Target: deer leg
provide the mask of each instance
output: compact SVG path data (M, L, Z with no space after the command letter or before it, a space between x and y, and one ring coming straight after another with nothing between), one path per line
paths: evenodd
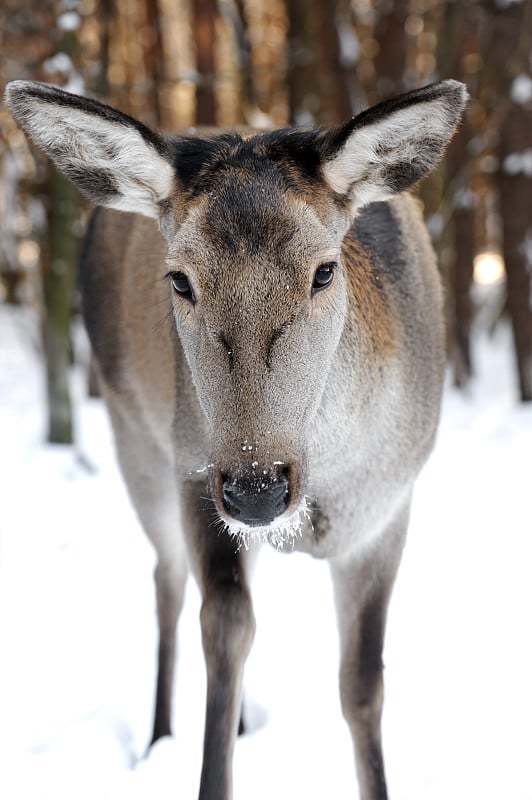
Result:
M388 800L381 739L381 719L384 695L382 657L387 609L404 541L408 512L385 533L388 540L377 553L373 552L366 558L331 563L341 648L340 673L340 693L342 710L352 735L361 800Z
M340 693L343 712L352 734L355 752L361 800L386 800L387 793L382 750L380 725L383 701L382 652L384 632L385 603L382 597L374 596L362 610L357 621L352 620L347 640L343 645L342 650L340 672Z
M243 736L246 732L246 726L244 720L244 714L243 705L241 702L241 707L239 720L238 731L237 730L238 736Z
M174 493L176 487L168 485L166 493L158 476L172 473L168 467L166 474L164 470L154 470L150 477L143 476L141 500L135 503L143 528L154 546L157 554L157 564L155 570L156 603L159 639L158 644L156 695L152 735L150 746L159 739L172 733L171 725L176 654L176 630L179 615L182 609L188 569L184 544L179 526L177 502Z
M232 796L232 758L240 721L242 685L245 662L253 641L255 625L248 582L249 566L247 552L237 551L235 544L228 535L216 531L212 526L212 513L199 510L203 504L200 498L204 492L190 486L184 506L187 521L186 534L192 565L197 578L202 597L200 617L203 645L207 674L207 694L203 760L199 796L200 800L229 800Z
M176 629L178 617L182 607L188 567L186 561L185 545L179 523L179 506L173 466L156 442L149 437L145 426L139 429L129 414L123 413L121 407L113 402L113 394L107 400L112 419L118 456L131 499L145 533L153 545L157 555L155 578L159 639L158 650L156 699L151 745L163 736L171 734L172 699L176 651Z
M155 572L158 623L159 633L157 682L153 732L151 744L155 743L159 738L171 734L172 701L176 651L176 630L178 618L183 604L186 571L180 568L183 564L177 564L160 556Z

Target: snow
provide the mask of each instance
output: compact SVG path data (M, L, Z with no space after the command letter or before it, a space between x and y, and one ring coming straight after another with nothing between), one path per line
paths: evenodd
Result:
M74 66L71 58L67 53L59 52L46 60L43 65L45 72L51 75L57 73L69 76L74 70Z
M1 526L0 599L0 796L12 800L138 800L195 799L199 780L205 682L198 625L199 597L191 582L180 626L174 738L162 740L144 758L149 737L155 669L156 641L152 576L154 557L135 519L114 462L110 431L99 400L82 400L80 375L76 374L78 446L75 450L43 445L42 370L37 351L37 327L27 314L0 306L0 522ZM500 328L492 341L480 336L474 345L479 376L466 396L447 389L438 444L418 483L408 543L390 609L386 649L386 699L382 728L391 800L532 800L532 641L530 619L532 604L532 408L517 405L508 329ZM298 554L283 555L264 547L253 583L258 632L246 673L246 713L253 732L238 740L235 757L235 800L352 798L357 796L350 742L337 699L337 641L327 566Z
M361 47L359 40L351 24L347 24L345 18L338 18L336 21L336 28L340 46L340 61L342 65L347 68L354 66L359 61Z
M522 151L523 152L509 154L505 159L503 163L503 168L506 173L513 176L522 173L527 177L532 177L532 148L529 148Z
M523 73L514 78L511 88L511 97L514 103L525 105L532 100L532 80L528 75Z
M76 31L81 25L81 18L78 13L73 11L69 11L64 13L59 16L57 23L59 29L66 32Z
M511 6L512 5L523 2L523 0L495 0L496 4L497 7L501 9L505 9Z

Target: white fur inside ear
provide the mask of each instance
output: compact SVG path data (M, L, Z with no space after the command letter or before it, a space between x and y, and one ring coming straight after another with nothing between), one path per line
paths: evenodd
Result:
M350 194L356 206L390 198L398 192L387 180L390 169L401 164L416 163L427 172L435 165L454 129L454 124L450 118L446 101L441 99L413 105L394 111L388 116L354 130L336 156L323 164L323 175L333 190L343 195ZM434 149L434 141L442 143L436 157Z
M171 165L141 134L134 126L107 119L97 114L32 98L25 107L22 123L34 140L57 164L70 178L73 171L80 176L80 185L84 174L99 173L108 175L117 191L106 201L102 198L101 203L115 209L140 213L154 218L158 217L158 203L169 196L173 188L174 172Z

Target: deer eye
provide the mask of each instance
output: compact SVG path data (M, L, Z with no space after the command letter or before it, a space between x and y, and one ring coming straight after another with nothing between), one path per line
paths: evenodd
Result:
M334 271L336 267L336 262L328 262L319 266L315 273L312 285L312 294L324 289L331 284L334 276Z
M187 277L184 273L180 271L168 273L171 281L173 288L177 294L193 303L195 302L195 296L191 286Z

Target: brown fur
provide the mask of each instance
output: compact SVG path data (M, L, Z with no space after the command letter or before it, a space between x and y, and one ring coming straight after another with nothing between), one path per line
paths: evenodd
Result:
M388 293L386 284L368 255L354 238L348 236L344 240L342 247L342 256L347 279L348 290L351 300L349 306L352 312L348 318L348 324L362 328L365 341L370 342L373 357L380 362L397 347L390 315L394 313L392 296Z

